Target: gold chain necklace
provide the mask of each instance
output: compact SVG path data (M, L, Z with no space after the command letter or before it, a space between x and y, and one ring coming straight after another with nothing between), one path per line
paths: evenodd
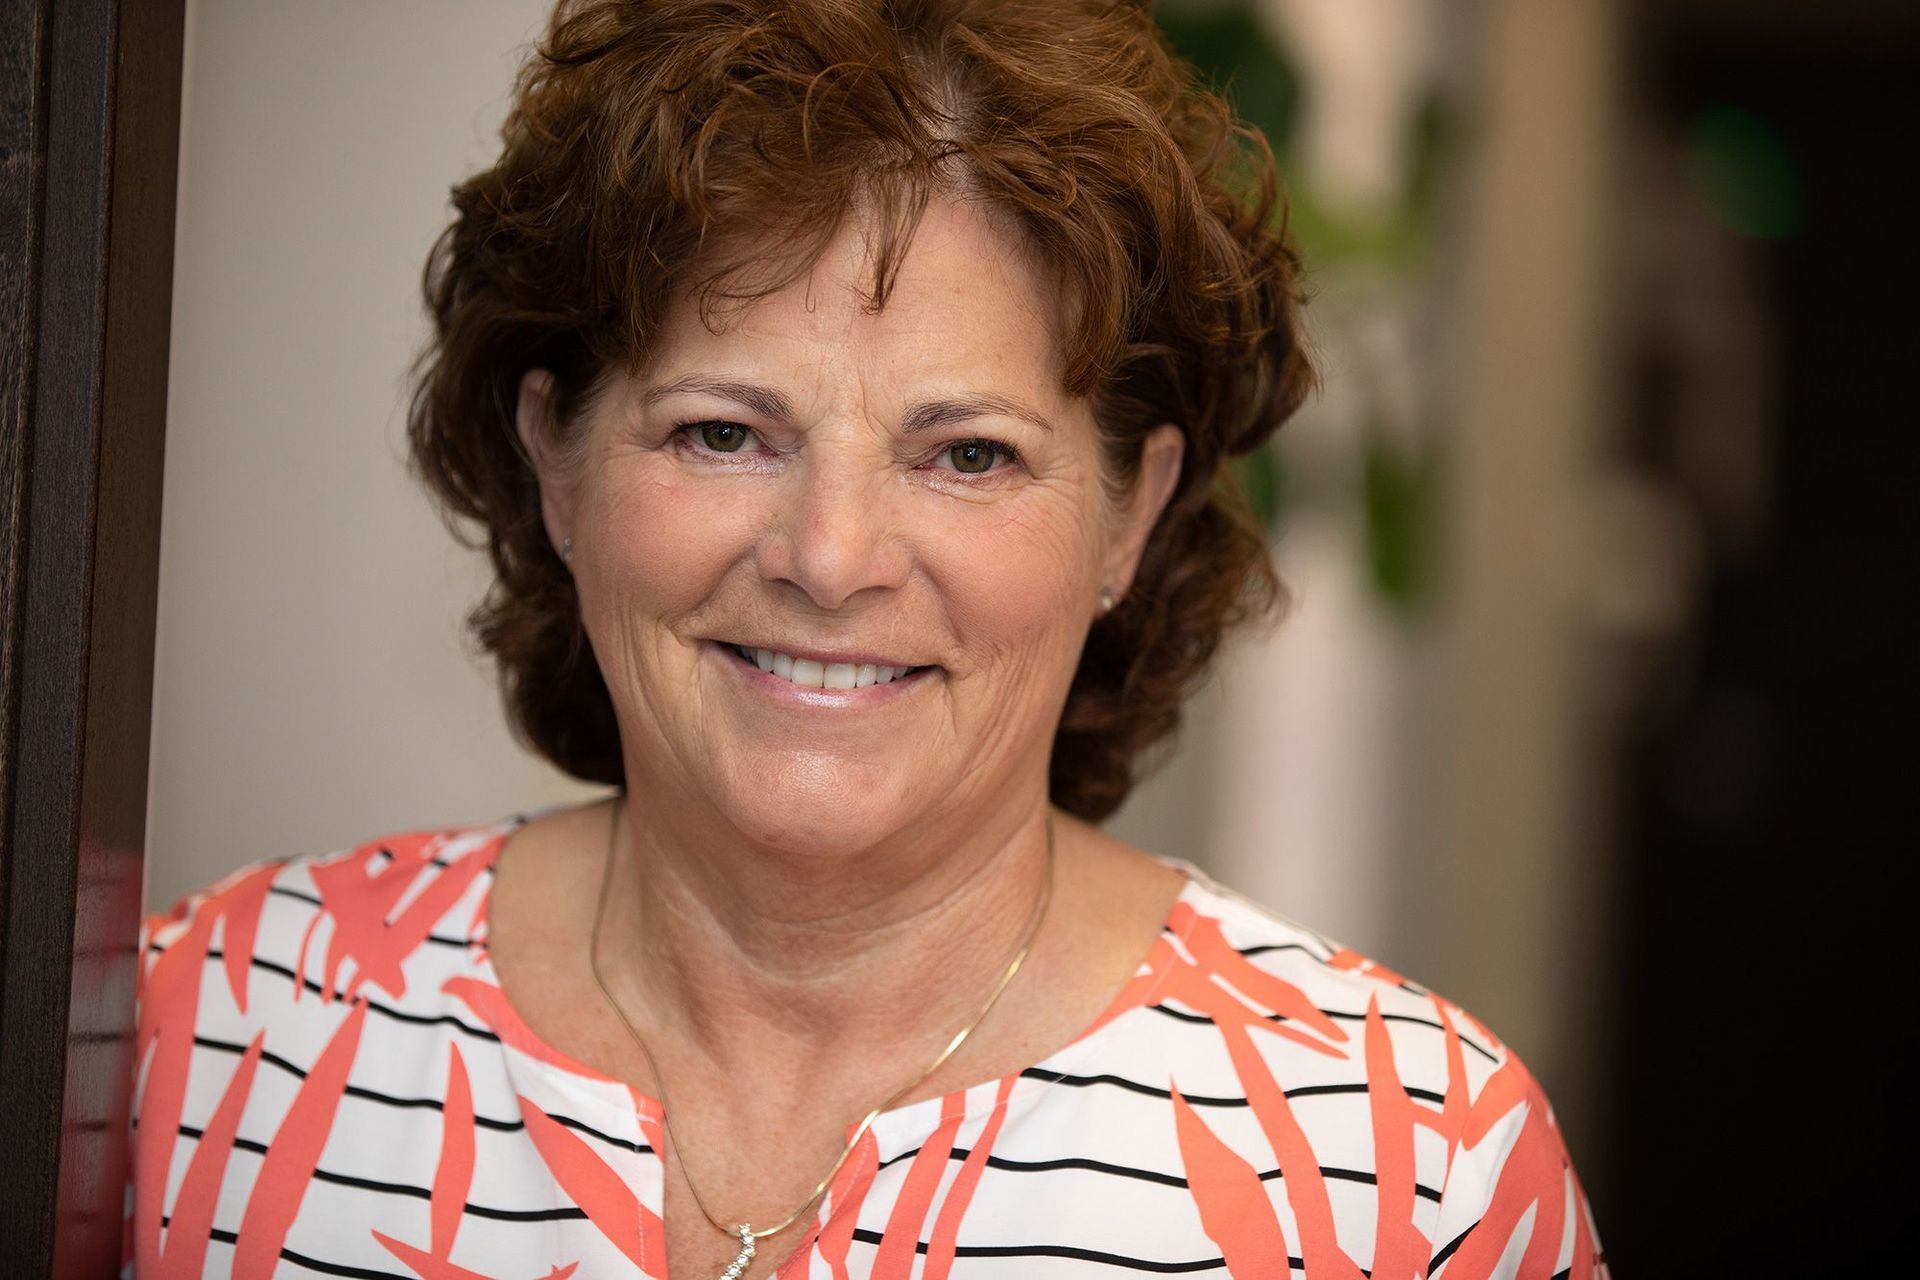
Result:
M962 1045L990 1013L1029 957L1051 899L1055 867L1053 825L1050 809L1046 821L1046 872L1041 894L1020 947L979 1012L946 1046L923 1072L865 1115L830 1169L800 1206L774 1226L757 1229L744 1222L730 1227L714 1216L698 1193L673 1133L665 1078L647 1044L609 988L599 963L601 929L608 900L623 799L615 798L600 893L589 944L590 969L604 997L642 1053L659 1091L663 1125L694 1203L715 1229L740 1241L740 1250L719 1280L739 1280L756 1253L756 1242L786 1229L816 1206L877 1117L891 1108L935 1073Z

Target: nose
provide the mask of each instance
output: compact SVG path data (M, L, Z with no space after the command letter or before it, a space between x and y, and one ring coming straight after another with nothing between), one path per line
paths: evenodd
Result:
M823 449L800 461L784 478L775 517L760 547L759 560L762 577L795 585L820 609L839 609L864 591L898 588L905 582L912 560L902 520L900 484L891 469L854 456L838 456Z

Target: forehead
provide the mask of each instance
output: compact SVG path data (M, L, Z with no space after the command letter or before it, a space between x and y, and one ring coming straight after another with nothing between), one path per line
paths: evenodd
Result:
M903 392L922 385L964 382L979 389L1002 386L1055 406L1066 403L1059 358L1058 293L1015 232L976 201L941 195L930 200L905 252L883 306L871 307L876 229L871 215L850 213L816 263L783 288L762 298L721 307L704 321L694 296L685 293L670 307L647 362L649 383L719 364L789 381L856 377L872 389L885 385Z

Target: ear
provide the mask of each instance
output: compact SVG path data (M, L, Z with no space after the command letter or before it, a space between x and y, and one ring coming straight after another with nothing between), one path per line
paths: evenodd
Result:
M524 457L533 469L540 487L543 525L555 552L564 556L572 528L573 476L563 462L553 374L544 368L529 369L520 379L516 409L516 431Z
M1149 535L1178 483L1184 454L1185 432L1171 424L1161 424L1150 431L1145 439L1133 489L1116 514L1112 537L1103 570L1102 587L1121 598L1129 589Z

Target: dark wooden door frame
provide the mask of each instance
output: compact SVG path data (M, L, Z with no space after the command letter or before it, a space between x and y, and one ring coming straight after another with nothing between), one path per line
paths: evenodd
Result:
M118 1273L132 1052L132 1006L142 875L185 0L5 0L0 5L0 1153L0 1276L96 1277Z

